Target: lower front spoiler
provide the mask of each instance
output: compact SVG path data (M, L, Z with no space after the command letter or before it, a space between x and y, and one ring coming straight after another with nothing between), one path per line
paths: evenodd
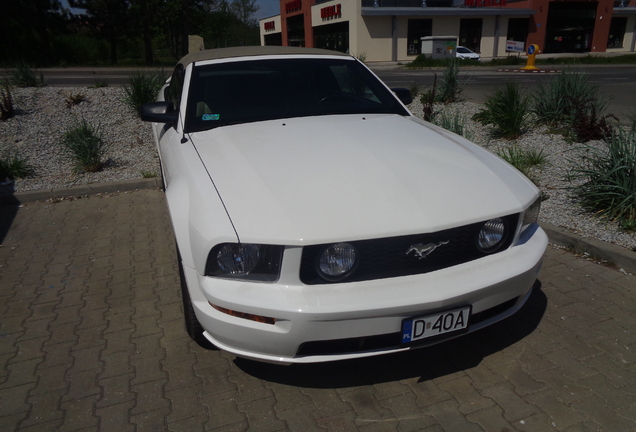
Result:
M226 345L216 339L206 331L203 335L218 348L244 358L257 361L282 365L318 363L362 358L401 352L433 345L463 336L491 325L513 315L522 308L534 290L530 289L525 295L504 303L482 312L482 317L469 325L468 330L457 334L451 333L435 339L421 341L408 346L399 346L401 333L374 336L362 338L353 338L349 341L344 340L308 342L302 345L297 356L291 357L273 356L261 353L257 354ZM365 343L362 339L371 340L370 347L374 343L381 344L380 339L385 340L386 347L380 347L348 352L343 352L342 347L349 345L359 347ZM377 337L377 342L372 341Z

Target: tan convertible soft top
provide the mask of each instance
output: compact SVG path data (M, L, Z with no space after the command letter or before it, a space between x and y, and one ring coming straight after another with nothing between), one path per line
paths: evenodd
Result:
M325 55L348 56L347 54L341 52L322 49L295 47L269 46L246 46L242 47L234 47L214 49L199 51L191 53L183 57L179 62L185 66L191 63L199 61L246 56L279 55L292 55L296 54L313 55Z

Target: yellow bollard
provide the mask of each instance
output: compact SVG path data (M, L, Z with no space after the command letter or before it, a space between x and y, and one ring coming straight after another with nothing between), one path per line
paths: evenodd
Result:
M525 67L521 68L521 70L539 70L539 68L535 67L535 61L536 53L539 49L539 46L535 44L530 44L527 50L528 58L527 63Z

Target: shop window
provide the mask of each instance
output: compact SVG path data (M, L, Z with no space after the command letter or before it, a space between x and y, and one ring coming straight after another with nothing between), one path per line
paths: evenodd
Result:
M480 48L482 33L483 19L460 19L460 32L458 45L463 46L477 53L481 52Z
M349 21L315 27L314 28L314 47L333 50L343 52L348 52L349 48Z
M305 37L304 20L304 16L301 14L293 16L287 18L287 26L288 46L305 47Z
M544 53L550 53L587 52L591 51L596 16L597 2L588 3L586 2L550 2L546 28L546 35Z
M519 42L526 42L527 34L528 33L529 19L527 18L510 18L508 23L507 40Z
M609 36L608 41L607 48L623 48L623 41L627 23L627 17L613 17L611 20Z
M282 46L282 33L278 32L279 33L267 34L269 35L264 35L264 42L266 46Z
M421 52L421 38L423 37L432 36L432 19L408 19L407 42L407 55L419 55Z

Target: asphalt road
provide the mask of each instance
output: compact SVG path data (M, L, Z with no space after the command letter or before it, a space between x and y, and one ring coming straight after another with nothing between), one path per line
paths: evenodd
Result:
M607 112L619 116L622 120L626 120L631 116L636 115L636 108L634 108L634 99L636 95L636 66L581 66L576 69L589 74L589 82L599 86L599 90L602 97L608 98L607 107ZM467 101L484 102L492 92L506 81L519 81L529 94L536 92L540 84L546 82L554 74L548 73L531 73L501 72L493 68L473 68L467 69L461 68L460 77L465 84L462 96ZM391 87L409 87L416 83L423 89L432 85L435 73L439 82L443 75L443 70L419 69L421 70L375 70L376 74Z
M608 98L608 112L617 115L624 121L635 115L634 100L636 96L636 66L591 66L581 65L578 69L589 74L589 81L593 84L598 85L602 96ZM550 78L551 73L527 73L501 72L492 67L461 68L460 77L465 84L462 96L465 100L480 102L484 102L493 91L507 80L520 81L530 94L536 91L539 85ZM99 81L103 81L112 86L124 85L132 74L140 70L157 71L155 69L105 68L70 68L66 69L44 69L40 70L46 83L53 86L68 87L92 87ZM422 69L408 70L370 65L375 73L391 87L410 87L415 83L419 84L422 90L432 85L436 73L439 81L443 74L443 69ZM165 70L167 76L169 71Z

